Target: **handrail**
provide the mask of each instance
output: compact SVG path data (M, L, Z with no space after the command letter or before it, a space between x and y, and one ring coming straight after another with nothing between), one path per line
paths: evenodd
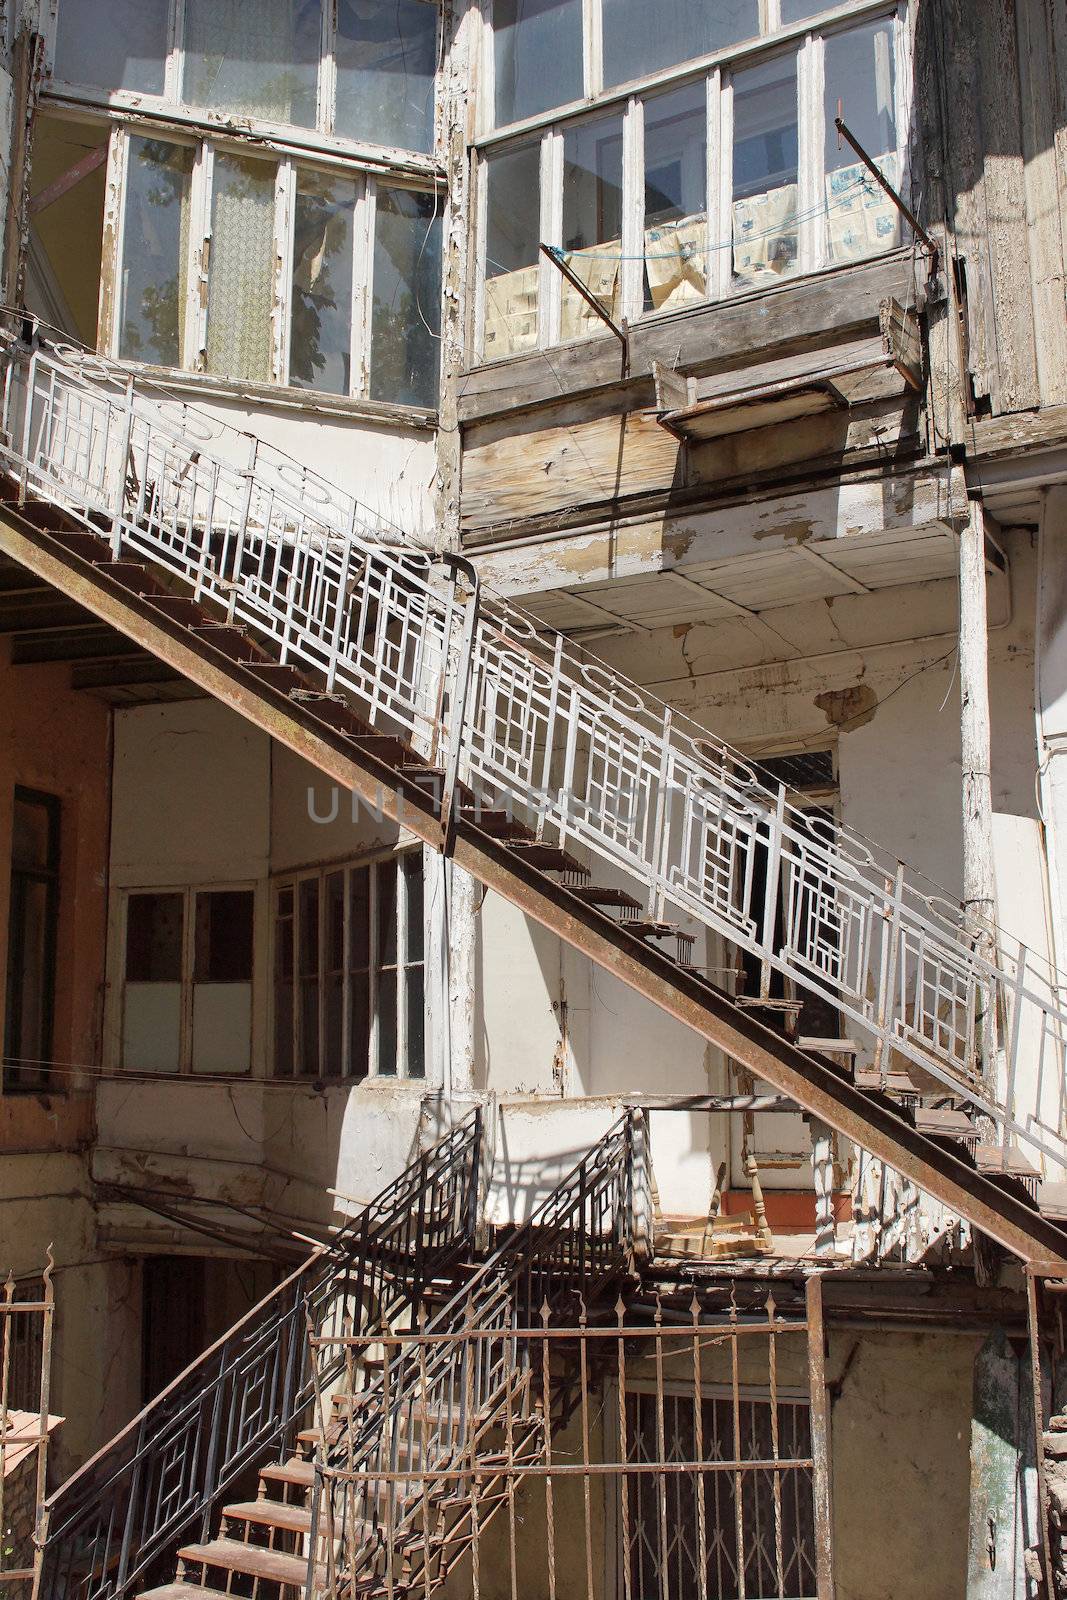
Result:
M670 910L692 918L756 959L764 994L778 975L830 1003L884 1082L897 1067L917 1067L945 1092L989 1119L1001 1144L1016 1144L1038 1163L1067 1164L1067 976L845 827L807 814L725 743L488 590L466 592L461 567L380 542L350 501L315 506L250 437L217 422L213 440L184 432L186 413L146 401L105 362L93 379L42 340L30 347L0 331L4 376L0 457L25 494L46 495L96 531L110 523L114 548L163 566L232 621L250 626L286 660L317 670L375 727L407 737L420 752L448 752L450 779L511 808L546 842L581 846L637 888L650 916L661 921Z
M387 1557L408 1520L424 1512L435 1478L463 1454L475 1451L500 1407L514 1398L526 1378L513 1333L532 1317L570 1319L593 1304L606 1285L633 1268L649 1177L641 1111L629 1110L504 1240L478 1270L425 1325L426 1343L404 1350L392 1368L388 1358L353 1410L339 1440L325 1440L316 1458L311 1527L318 1529L320 1510L338 1498L326 1489L332 1473L338 1473L348 1580L355 1578L355 1563ZM336 1368L339 1351L357 1348L365 1339L349 1334L311 1338L321 1364L316 1389L321 1394ZM307 1596L315 1595L318 1538L309 1540ZM416 1472L412 1482L390 1484L384 1516L379 1491L390 1473ZM433 1335L468 1333L475 1329L487 1337L476 1348L463 1337L434 1341ZM379 1538L387 1521L389 1535L384 1549Z
M205 1534L221 1496L243 1469L285 1441L308 1407L314 1390L306 1326L310 1315L320 1326L341 1308L368 1332L390 1313L417 1302L427 1281L474 1248L482 1115L477 1111L418 1158L371 1203L345 1225L332 1244L317 1251L174 1380L111 1441L49 1497L44 1508L37 1594L46 1600L114 1600L129 1593L150 1564L198 1519Z

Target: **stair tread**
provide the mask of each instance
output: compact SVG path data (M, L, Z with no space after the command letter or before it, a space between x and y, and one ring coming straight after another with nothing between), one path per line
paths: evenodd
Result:
M312 1524L311 1511L306 1506L274 1500L257 1500L226 1505L222 1512L223 1519L231 1519L260 1524L272 1528L296 1532L310 1532Z
M572 888L571 892L585 903L594 906L641 910L641 902L626 891L608 886L580 885Z
M586 878L590 875L588 869L566 850L559 847L536 842L517 842L507 845L512 854L528 862L540 871L569 872Z
M307 1563L304 1557L292 1555L226 1538L217 1538L206 1543L183 1546L178 1553L179 1560L243 1573L258 1578L303 1588L307 1573Z
M293 1485L311 1487L314 1482L314 1465L309 1459L298 1457L293 1457L283 1463L271 1463L259 1469L259 1476L269 1481L288 1483Z

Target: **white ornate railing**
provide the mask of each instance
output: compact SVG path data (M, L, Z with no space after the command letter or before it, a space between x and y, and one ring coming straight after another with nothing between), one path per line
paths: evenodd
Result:
M930 1089L965 1099L994 1122L999 1140L1059 1165L1065 1163L1064 1108L1067 980L1002 930L974 928L958 903L861 838L790 805L787 791L706 731L472 581L465 565L404 546L357 503L283 455L158 390L142 392L120 369L68 347L23 341L12 331L0 335L4 370L1 456L21 490L63 504L91 528L109 530L115 552L140 554L274 643L279 659L319 669L375 726L401 734L535 826L543 839L578 844L638 884L651 914L685 913L759 959L765 985L775 971L833 1004L867 1059L885 1075L903 1064L928 1076Z

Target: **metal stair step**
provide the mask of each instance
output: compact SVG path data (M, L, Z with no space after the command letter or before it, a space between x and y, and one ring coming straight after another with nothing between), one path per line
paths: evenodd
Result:
M101 536L77 529L66 528L53 530L53 537L73 555L97 565L110 564L111 554L108 542Z
M148 592L140 596L173 620L185 626L194 627L202 624L207 620L205 610L192 598Z
M259 1476L261 1480L305 1488L314 1487L314 1465L310 1460L300 1457L292 1457L282 1463L271 1463L259 1469Z
M538 870L544 872L563 872L572 873L584 879L589 877L589 869L563 848L538 842L527 843L519 842L507 846L514 856L527 862Z
M257 648L242 628L228 624L204 624L191 628L193 635L236 661L247 662L260 659Z
M152 577L146 565L123 560L98 559L93 562L94 567L123 587L128 589L141 598L153 600L158 596L163 596L164 590Z
M584 903L596 907L638 911L642 910L642 903L624 890L608 886L600 886L583 884L571 887L571 893Z
M289 695L293 689L300 688L304 683L304 678L298 669L288 664L284 665L269 661L250 661L245 669L272 688Z
M179 1550L178 1557L181 1562L212 1569L244 1574L253 1578L303 1590L307 1576L307 1563L304 1558L225 1538L218 1538L203 1544L186 1545Z
M474 806L462 806L460 813L462 817L492 837L525 842L535 842L535 832L525 823L516 818L506 810L487 809Z
M271 1529L297 1533L311 1533L312 1518L310 1509L302 1505L274 1500L258 1500L225 1505L221 1514L224 1523L229 1520L258 1525Z

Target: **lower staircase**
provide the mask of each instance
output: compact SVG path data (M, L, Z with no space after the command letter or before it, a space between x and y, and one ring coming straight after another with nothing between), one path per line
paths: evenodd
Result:
M227 1528L242 1528L246 1562L290 1562L274 1574L292 1574L293 1558L284 1556L284 1540L297 1536L309 1515L303 1504L314 1478L308 1453L316 1385L336 1382L346 1366L341 1351L333 1346L316 1359L309 1330L344 1326L360 1337L411 1323L435 1296L453 1293L458 1277L474 1260L478 1220L482 1128L477 1111L412 1164L338 1234L330 1249L314 1255L160 1394L126 1429L45 1501L36 1600L115 1600L142 1590L183 1539L206 1537L228 1492L239 1495L227 1515ZM234 1567L253 1586L266 1575L257 1568L247 1570ZM240 1497L255 1489L257 1476L263 1508ZM260 1528L271 1534L265 1544L255 1544ZM250 1593L239 1585L228 1592Z
M215 1537L179 1549L176 1581L140 1592L139 1600L222 1600L223 1596L285 1597L289 1592L376 1597L428 1594L469 1554L517 1486L527 1451L534 1455L544 1433L565 1426L576 1401L577 1368L563 1360L532 1360L530 1329L565 1328L609 1311L634 1268L647 1187L632 1113L615 1126L572 1172L434 1314L391 1329L378 1340L325 1334L314 1340L319 1364L319 1425L299 1433L294 1455L260 1469L258 1498L224 1505ZM347 1383L329 1393L326 1380L337 1375L337 1350L344 1349Z

